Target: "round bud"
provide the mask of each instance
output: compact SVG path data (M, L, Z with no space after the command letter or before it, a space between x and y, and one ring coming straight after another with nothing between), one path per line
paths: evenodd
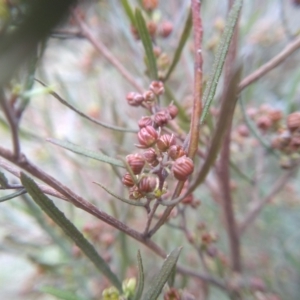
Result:
M133 106L137 106L141 105L144 100L144 97L140 94L135 92L131 92L127 94L126 98L129 105Z
M157 159L157 155L154 149L152 148L150 148L148 149L143 152L143 156L146 162L153 166L155 166L159 163Z
M159 33L161 37L166 38L172 33L173 29L173 23L169 21L163 21L160 25L159 29Z
M141 178L141 179L138 185L139 191L143 194L147 194L153 192L155 190L157 183L157 179L153 177L148 176Z
M287 118L287 125L288 129L292 132L298 130L300 127L300 112L295 112L290 114L289 114Z
M154 116L154 122L156 126L161 127L167 124L169 120L169 114L165 111L164 110L162 111L157 112Z
M139 132L138 133L138 139L140 144L140 148L147 148L152 146L156 142L158 138L158 134L154 127L150 126L146 126L146 127L141 128Z
M182 156L175 161L172 167L172 170L175 178L180 181L186 181L189 176L189 175L193 173L194 169L194 164L192 160L188 157L186 156Z
M169 148L168 153L169 157L174 160L178 159L178 158L183 156L187 154L186 153L183 149L182 146L178 145L173 145Z
M147 116L143 116L138 122L139 129L140 128L142 128L147 126L151 126L153 125L153 121L151 117Z
M149 91L144 92L143 95L144 98L146 103L152 103L154 101L155 97L154 93L153 92L149 90Z
M176 144L176 141L174 135L164 134L157 140L157 146L160 151L165 152L172 146Z
M269 129L272 125L272 120L267 116L263 115L258 118L257 123L258 128L259 128L264 131Z
M144 9L150 11L151 11L157 8L158 4L158 0L143 0L142 3Z
M168 111L171 118L172 119L173 119L177 116L179 111L177 107L174 105L172 104L167 107L167 111Z
M133 187L135 184L133 180L133 179L129 173L127 173L123 176L122 181L122 182L125 186L129 187Z
M145 161L142 155L137 153L135 154L131 154L126 157L126 161L127 161L132 170L135 175L140 174L145 164Z
M155 22L154 21L151 21L147 22L147 28L149 33L152 38L154 37L157 30L157 26Z
M150 90L156 95L162 95L164 92L164 86L163 82L159 81L152 81L149 87Z

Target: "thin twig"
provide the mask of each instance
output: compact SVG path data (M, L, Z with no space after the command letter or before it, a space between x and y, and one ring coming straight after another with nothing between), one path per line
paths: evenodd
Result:
M124 77L137 91L141 93L143 92L143 88L139 85L135 79L127 70L117 58L113 56L111 52L109 50L104 44L102 44L100 40L94 36L89 28L81 18L78 13L74 10L73 16L75 19L80 28L82 34L100 53L119 71Z
M18 120L13 109L9 104L5 98L4 92L2 88L1 87L0 94L0 103L11 129L13 147L14 151L14 155L17 159L18 158L20 154L20 145L18 131Z
M154 204L149 214L148 213L148 217L145 229L143 235L146 237L148 235L149 229L155 213L160 203L159 203L158 199L157 199Z
M283 188L294 173L296 168L295 166L294 168L288 171L284 174L277 180L267 196L262 199L258 199L257 201L251 203L251 207L239 225L238 231L239 235L240 236L244 234L244 233L255 220L264 207L270 202L279 191Z
M50 195L63 200L68 200L67 197L66 197L60 193L59 193L54 189L42 184L38 184L39 188L46 194ZM1 157L0 159L0 167L4 169L18 178L20 178L20 173L19 169L8 163L4 160ZM10 185L13 188L23 188L23 186L21 185L15 185L17 187L14 187L14 185Z
M287 58L294 52L300 48L300 37L298 37L298 38L289 43L281 52L270 60L255 71L242 80L239 85L239 92L240 92L248 86L262 77L271 70L278 66L281 63Z
M202 110L202 43L202 35L203 31L201 18L200 14L201 8L201 2L197 0L192 0L191 8L192 10L192 17L194 37L194 46L195 50L194 65L194 80L193 103L193 109L190 128L190 132L186 140L186 142L188 138L188 156L193 159L197 151L198 147L200 127L200 118ZM170 206L165 209L161 218L155 225L149 233L151 237L166 221L172 210L175 206ZM172 199L178 198L182 190L184 183L183 181L179 181L177 185L173 194Z

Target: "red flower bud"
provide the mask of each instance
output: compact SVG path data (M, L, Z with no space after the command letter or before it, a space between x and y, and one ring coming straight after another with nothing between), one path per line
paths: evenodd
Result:
M194 164L192 160L188 157L184 156L182 156L175 161L172 167L172 170L175 178L181 181L185 181L192 172L193 174L194 168Z
M157 155L154 149L152 148L150 148L146 150L143 153L144 158L146 161L148 163L153 166L156 166L158 164Z
M159 138L157 142L157 146L160 151L165 152L172 146L176 144L176 141L174 136L173 135L165 134Z
M154 101L155 97L154 93L151 91L147 91L143 93L143 97L144 97L146 103L152 103Z
M292 132L299 129L300 127L300 112L298 111L293 113L292 113L288 115L287 120L287 125L288 129Z
M140 145L139 147L142 148L147 148L152 146L156 142L158 138L158 134L156 130L151 126L147 126L142 128L141 129L138 133L138 138Z
M157 112L154 116L154 123L159 127L161 127L167 124L169 120L169 114L165 111L161 111Z
M150 11L155 10L153 9L157 8L158 4L158 0L143 0L142 3L144 9Z
M137 106L142 105L140 104L144 101L144 97L140 94L135 92L131 92L127 94L126 98L129 105L133 106Z
M172 32L173 30L173 23L169 21L163 21L160 25L159 32L160 36L162 36L164 38L168 37Z
M134 174L140 174L145 164L145 161L142 155L137 153L135 154L131 154L126 157L126 160L131 168Z
M157 178L151 177L143 177L140 181L138 185L139 191L143 194L145 194L153 192L157 184Z
M153 125L153 121L151 117L147 116L143 116L138 122L138 126L141 128L148 126L152 126Z
M182 146L177 145L173 145L169 148L168 152L168 156L169 155L171 159L175 160L182 156L186 155L186 153L183 149Z
M164 86L163 82L159 81L154 81L150 83L149 89L156 95L162 95L164 92Z
M133 187L135 184L133 180L133 179L129 173L127 173L123 176L122 181L122 182L125 186L129 187Z
M179 111L177 107L174 105L172 104L167 107L167 111L168 111L171 118L172 119L173 119L178 115L178 111Z

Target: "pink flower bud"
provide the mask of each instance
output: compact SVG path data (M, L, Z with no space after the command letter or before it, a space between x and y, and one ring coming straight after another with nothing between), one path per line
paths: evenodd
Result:
M134 174L140 174L145 164L145 161L142 155L137 153L135 154L131 154L126 157L126 160L131 168Z
M141 129L138 133L138 139L140 144L140 148L147 148L152 146L156 142L158 138L158 134L154 127L150 126L148 126L141 128Z
M157 142L157 146L160 151L165 152L172 146L176 144L176 141L174 136L173 135L165 134L159 138Z
M148 163L153 166L156 166L158 164L157 155L154 149L152 148L150 148L146 150L143 153L144 158L146 161Z
M154 116L154 123L159 127L161 127L167 124L169 120L169 115L165 110L157 112Z
M194 169L194 164L192 160L188 157L186 156L182 156L175 161L172 167L172 170L175 178L180 181L185 181L189 176L189 175L193 173Z
M138 185L139 191L143 194L147 194L153 192L157 184L157 178L152 177L148 176L149 177L143 177L140 181Z
M173 145L169 148L168 152L168 156L169 155L171 159L175 160L182 156L186 155L186 153L183 149L182 146L178 145Z
M142 105L140 104L144 101L144 97L140 94L135 92L131 92L127 94L126 98L129 105L133 106L137 106Z
M150 83L149 89L156 95L162 95L164 92L164 86L163 82L159 81L154 81Z
M147 116L143 116L138 122L138 126L141 128L148 126L152 126L153 125L153 121L151 117Z
M133 187L135 184L133 180L133 179L129 173L127 173L123 176L122 181L122 182L125 186L129 187Z
M152 103L154 101L155 97L154 93L151 91L147 91L143 93L143 97L145 100L145 102L150 103Z
M171 106L170 104L167 108L167 112L168 111L171 118L172 119L173 119L178 115L178 111L179 111L177 107L176 106L171 104Z
M169 21L164 21L160 24L159 33L163 38L169 37L168 36L172 33L173 29L173 23Z

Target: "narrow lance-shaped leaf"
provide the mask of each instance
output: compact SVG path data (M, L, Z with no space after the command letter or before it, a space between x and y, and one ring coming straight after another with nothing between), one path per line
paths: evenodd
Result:
M190 10L188 17L186 21L185 26L183 31L177 48L176 49L172 62L166 75L164 79L166 82L175 68L179 60L183 49L190 34L192 26L192 14Z
M3 174L5 173L0 172L0 186L4 188L8 185L8 181L5 175Z
M4 202L17 197L21 195L26 193L26 190L24 189L22 189L6 196L0 197L0 203L3 202Z
M223 67L226 57L230 44L233 34L242 6L243 0L235 0L235 1L230 11L226 25L219 45L217 51L215 59L212 67L212 71L207 84L205 90L203 97L203 102L205 103L202 115L200 120L201 124L202 124L206 116L213 99L215 95L216 90L222 71Z
M158 76L156 60L153 50L153 47L150 35L146 25L146 23L142 15L141 11L137 7L135 14L136 20L136 24L138 32L143 44L148 64L150 76L151 79L157 80Z
M136 27L136 22L135 18L134 13L130 5L127 0L121 0L121 3L128 18L129 18L131 25L134 25L132 26Z
M207 156L205 161L200 171L197 176L192 182L188 190L189 193L193 191L198 185L204 181L211 167L214 163L217 158L224 136L228 127L233 116L236 104L238 97L237 93L238 91L238 85L240 81L242 70L241 64L238 66L234 67L234 71L225 92L225 101L222 103L218 120L207 152Z
M47 139L47 141L51 143L71 151L78 154L103 162L119 167L125 168L123 162L120 160L113 158L101 153L86 149L80 146L74 144L70 142L57 140L55 139Z
M176 264L180 254L181 250L181 248L177 248L170 253L163 264L163 265L159 273L155 278L152 283L150 288L146 293L144 298L142 299L147 300L156 300L160 294L165 284L172 273L173 269Z
M90 121L107 129L108 129L121 132L135 133L139 131L136 129L128 129L121 127L116 126L102 122L85 114L75 107L61 97L50 88L41 81L36 79L36 81L43 85L43 86L47 88L47 93L51 94L54 98L55 98L61 103L69 108L78 114L82 117Z
M98 253L93 246L83 235L65 216L54 204L40 189L36 183L24 173L21 173L21 181L24 186L33 199L50 218L63 230L65 234L71 238L74 242L81 250L90 260L101 273L106 276L109 281L122 293L122 285L118 278L111 270L109 266L105 261Z
M42 287L40 290L45 293L52 295L58 299L65 300L86 300L82 298L75 295L71 292L59 289L52 287Z
M133 300L137 300L141 299L142 293L143 293L144 285L144 275L142 259L139 249L137 255L138 271L137 284L135 294Z

